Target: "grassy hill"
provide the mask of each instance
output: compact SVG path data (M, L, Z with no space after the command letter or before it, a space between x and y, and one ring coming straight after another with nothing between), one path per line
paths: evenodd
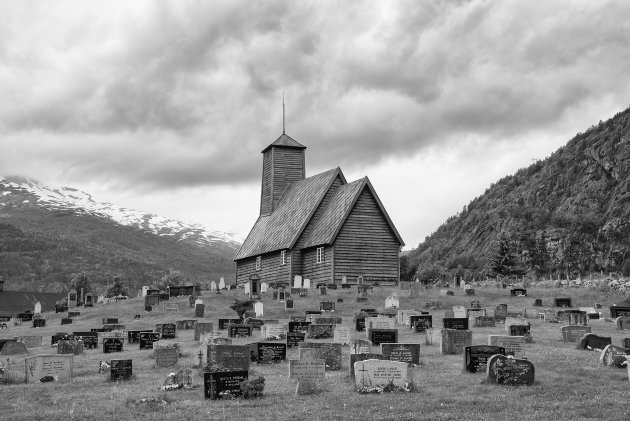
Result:
M426 281L457 275L470 279L479 279L489 275L526 275L533 279L544 277L569 279L601 272L630 276L630 108L605 122L601 122L578 134L565 145L549 157L500 180L490 186L484 194L474 199L458 214L451 217L404 259L403 274L408 280L417 276Z

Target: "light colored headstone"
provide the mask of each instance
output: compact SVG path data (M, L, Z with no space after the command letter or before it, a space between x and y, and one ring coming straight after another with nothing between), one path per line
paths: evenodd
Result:
M520 359L525 357L524 350L525 338L521 336L489 335L488 338L488 345L502 347L505 349L505 354L513 356Z
M251 293L250 284L249 282L248 282L244 284L244 290L245 294L249 295Z
M39 301L35 303L34 310L34 315L41 315L41 304Z
M348 328L344 326L336 326L334 332L334 342L339 343L343 345L349 344L350 342L350 332Z
M385 303L385 308L399 308L399 300L397 296L390 296L386 298Z
M314 359L307 357L306 358L294 359L289 360L289 379L306 380L316 381L325 379L325 359Z
M268 283L264 282L262 282L261 285L261 293L268 293Z
M23 343L25 344L27 348L38 347L42 346L42 336L38 336L32 335L34 336L23 336L18 338L18 341Z
M441 329L441 335L440 350L441 354L462 354L466 346L472 346L472 332L469 330Z
M7 355L12 355L27 354L27 348L25 344L21 342L13 341L9 341L4 344L1 351L0 355L6 356Z
M347 279L346 275L343 275L342 278L342 284L346 284L347 283Z
M199 299L197 299L196 301L195 299L194 306L195 306L199 304L203 304L203 300Z
M210 290L213 291L213 292L217 290L217 283L213 280L210 285Z
M307 278L304 278L303 281L303 288L306 289L310 289L311 287L311 280Z
M142 289L142 297L145 297L147 294L147 292L149 288L149 286L143 286Z
M225 286L225 281L223 277L221 277L219 283L219 289L221 290L225 289L226 285Z
M466 312L466 308L463 306L454 306L452 307L453 311L453 314L455 318L465 318L467 317Z
M369 337L369 330L374 329L395 329L395 321L393 318L385 317L368 317L365 321L365 325L366 327L365 332L367 337Z
M302 278L300 275L296 275L294 276L294 280L293 287L296 288L302 288Z
M254 310L256 314L256 317L262 317L264 314L264 307L262 302L256 302L254 305Z
M26 383L36 383L46 376L51 376L58 380L72 379L73 363L73 355L38 355L27 357L25 358L26 376Z
M385 360L369 359L370 360L359 361L354 364L356 386L358 390L368 387L383 387L389 384L402 388L407 387L409 380L409 369L406 363Z
M285 339L287 330L285 328L283 324L277 323L273 323L269 324L265 324L261 326L261 337L264 339L274 339L278 340Z

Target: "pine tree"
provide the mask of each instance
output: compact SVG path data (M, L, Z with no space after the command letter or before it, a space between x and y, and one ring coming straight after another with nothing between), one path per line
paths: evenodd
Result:
M490 259L490 268L495 275L502 276L509 276L518 273L517 263L517 259L514 253L510 238L505 232L502 232L494 248L494 251Z

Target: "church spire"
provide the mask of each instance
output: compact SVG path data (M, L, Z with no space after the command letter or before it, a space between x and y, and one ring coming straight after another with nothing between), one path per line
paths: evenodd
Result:
M285 106L284 93L283 91L282 100L283 111L282 118L282 122L283 134L287 134L285 132Z

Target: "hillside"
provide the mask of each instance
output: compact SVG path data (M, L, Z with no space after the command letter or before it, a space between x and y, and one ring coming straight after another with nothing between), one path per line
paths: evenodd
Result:
M403 266L405 278L410 279L417 275L427 281L457 275L476 279L490 275L527 275L531 278L549 277L560 278L574 278L600 272L630 275L630 108L607 120L591 127L584 133L579 133L564 146L549 157L500 180L488 188L484 194L474 199L457 215L451 217L405 258Z
M0 277L5 280L5 289L12 290L60 291L74 275L85 272L94 285L104 286L112 282L114 276L119 276L133 289L162 278L172 269L195 282L207 283L222 276L229 281L234 275L233 256L240 245L227 234L206 231L198 225L192 225L129 209L117 208L111 204L94 202L88 194L69 188L51 188L30 180L19 178L0 178Z

